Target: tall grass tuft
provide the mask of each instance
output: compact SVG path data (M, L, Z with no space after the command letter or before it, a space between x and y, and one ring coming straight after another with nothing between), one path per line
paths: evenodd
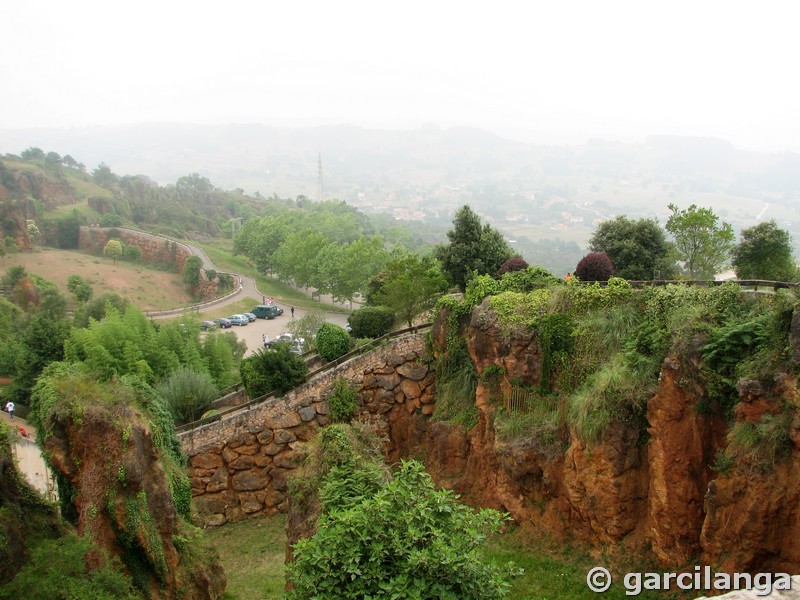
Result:
M602 440L612 419L624 422L633 422L643 415L647 401L656 390L657 381L634 369L626 361L623 354L618 353L595 373L590 376L582 387L572 394L569 400L568 420L581 441L587 444L595 444Z
M467 350L465 342L452 344L447 352L439 357L436 363L437 385L437 397L433 418L450 423L464 425L468 430L478 423L479 411L475 404L475 394L479 378L477 371Z

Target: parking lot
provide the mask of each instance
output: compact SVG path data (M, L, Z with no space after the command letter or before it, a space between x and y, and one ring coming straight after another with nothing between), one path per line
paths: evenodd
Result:
M246 357L263 347L263 334L268 335L270 340L288 331L288 324L293 320L287 309L284 314L271 320L259 319L244 326L235 326L221 331L232 331L240 340L244 340L247 345ZM343 313L326 313L326 320L341 326L346 325L348 315ZM300 309L295 309L295 318L301 318L306 312Z

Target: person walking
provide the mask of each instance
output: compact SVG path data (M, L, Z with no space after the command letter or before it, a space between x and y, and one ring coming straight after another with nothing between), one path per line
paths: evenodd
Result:
M8 413L11 421L14 421L14 416L13 414L15 409L15 405L13 401L8 401L5 406L5 409Z
M290 310L291 314L291 318L294 319L294 314L295 310L294 306L291 306Z

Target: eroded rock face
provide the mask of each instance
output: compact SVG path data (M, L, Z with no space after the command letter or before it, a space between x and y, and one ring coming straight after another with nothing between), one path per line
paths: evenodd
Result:
M741 458L729 474L721 474L709 484L704 500L705 518L701 534L702 555L707 564L719 564L726 572L763 569L796 573L800 570L800 443L800 416L796 381L793 376L783 375L775 378L771 385L745 381L739 383L740 402L736 410L736 421L758 423L764 414L776 414L781 406L795 406L795 411L789 434L789 447L785 449L787 456L766 470Z
M679 356L670 356L663 364L657 391L647 404L648 442L638 428L612 422L602 442L588 448L570 431L568 449L563 455L542 454L535 442L498 443L490 426L494 392L480 382L475 401L481 412L479 424L470 431L426 419L420 414L387 413L392 438L391 457L423 456L436 482L462 493L467 501L508 510L516 520L533 524L559 539L565 530L591 543L623 543L642 548L649 543L653 557L665 568L699 562L718 565L727 572L763 569L796 573L800 566L800 457L800 417L796 411L792 427L790 456L766 474L740 464L726 477L713 469L718 451L726 447L730 425L725 420L704 410L705 392L697 351L690 349ZM502 391L513 376L532 386L539 382L541 358L534 333L503 334L485 305L474 309L470 326L460 328L479 373L491 365L501 366L507 375L498 383ZM786 406L800 407L795 377L777 374L773 384L745 380L738 385L740 398L734 420L758 424L764 415L779 415ZM439 318L433 333L434 340L447 340L447 319Z
M54 467L63 474L76 490L75 505L78 516L78 533L92 537L101 547L123 558L130 552L137 553L148 566L151 597L156 598L181 598L214 599L222 596L227 581L219 561L208 564L186 564L173 542L179 524L166 473L161 462L160 451L156 448L143 416L135 410L127 407L116 407L113 414L103 407L88 406L84 409L79 424L67 417L54 424L52 434L45 444L45 449L52 453Z
M648 404L647 418L650 424L649 459L650 481L648 502L649 506L647 537L658 560L665 565L687 564L700 550L700 532L703 526L704 514L703 500L710 480L716 475L710 468L714 463L716 450L724 443L725 423L720 417L706 417L699 414L697 405L703 394L699 381L699 357L691 354L682 362L676 357L667 358L662 366L658 391Z

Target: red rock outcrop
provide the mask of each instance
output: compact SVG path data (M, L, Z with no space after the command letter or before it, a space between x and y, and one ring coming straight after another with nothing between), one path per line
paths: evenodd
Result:
M150 597L169 599L178 598L213 599L222 597L226 582L220 562L189 563L177 549L175 539L180 529L167 475L161 463L159 450L155 446L145 418L137 410L119 404L111 411L107 407L87 406L82 409L80 419L62 415L52 425L52 432L43 448L52 455L52 464L76 489L74 503L78 518L79 535L88 535L108 551L123 558L129 553L139 556L149 575Z

